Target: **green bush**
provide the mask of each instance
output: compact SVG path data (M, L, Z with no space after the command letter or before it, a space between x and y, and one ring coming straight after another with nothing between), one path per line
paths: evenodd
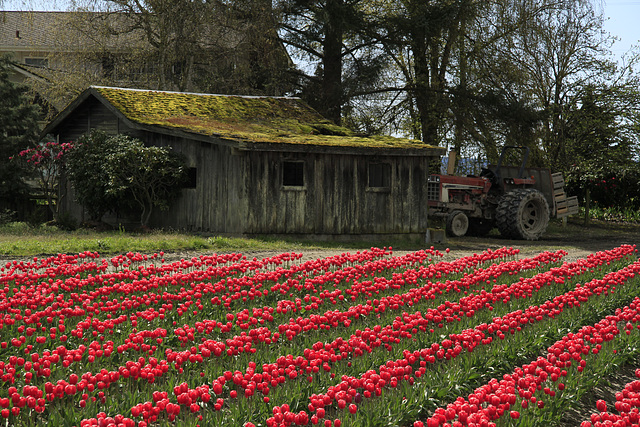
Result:
M155 208L166 209L179 192L187 174L183 160L168 148L151 146L147 147L140 140L124 135L111 136L99 130L94 130L79 139L66 157L67 174L75 190L76 200L85 207L92 221L99 222L103 215L110 211L123 215L139 215L141 226L147 226L151 215Z
M104 131L93 130L89 133L81 136L74 144L73 148L66 156L67 175L74 188L76 201L84 206L91 222L99 222L103 215L122 206L123 202L116 196L107 194L107 187L109 178L104 167L104 159L112 152L119 151L118 141L108 136Z
M64 212L59 215L57 221L56 219L55 225L60 229L66 231L72 231L78 229L78 222L69 212Z
M5 209L2 211L0 211L0 225L4 225L10 223L15 220L16 212L12 211L9 209Z
M24 222L8 222L0 225L0 233L8 235L24 235L29 233L32 228L28 223Z
M32 228L38 228L47 221L47 207L43 205L36 205L34 209L29 212L26 216L25 220L28 225Z
M578 196L581 205L584 205L588 189L592 206L599 206L603 208L614 208L620 210L640 210L640 163L632 163L627 165L618 165L606 167L593 165L576 166L565 175L567 194Z

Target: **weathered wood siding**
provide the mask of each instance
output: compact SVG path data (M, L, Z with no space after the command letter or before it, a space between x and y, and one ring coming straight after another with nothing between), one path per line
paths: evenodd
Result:
M237 234L241 234L244 230L246 218L246 198L244 194L244 165L243 156L236 155L230 147L182 138L150 133L142 137L146 143L161 146L171 146L174 152L184 155L188 167L196 168L196 188L183 188L180 196L167 211L158 211L153 215L152 225L165 228L170 227L181 229Z
M94 98L88 98L59 128L59 138L61 142L77 141L79 137L93 129L99 129L111 134L124 133L140 139L147 145L168 146L185 157L188 167L194 167L197 171L197 180L196 187L183 189L180 196L167 211L156 211L151 219L151 225L157 227L239 234L245 229L246 207L244 172L244 162L242 156L234 155L232 149L226 146L168 135L129 128L101 103ZM75 202L72 188L65 181L67 196L61 201L62 209L80 220L86 219L82 207ZM104 218L109 221L115 218Z
M246 234L353 234L424 233L427 227L426 196L427 159L423 157L344 155L322 153L306 154L301 153L293 154L273 152L247 152L247 196L248 210ZM282 162L304 160L304 186L300 188L283 187L282 182ZM372 163L389 163L391 172L390 185L388 189L368 188L368 167Z
M98 129L112 135L130 132L131 130L124 125L107 107L94 98L90 96L86 101L69 116L59 128L59 134L60 142L76 142L80 136L87 133L92 129Z

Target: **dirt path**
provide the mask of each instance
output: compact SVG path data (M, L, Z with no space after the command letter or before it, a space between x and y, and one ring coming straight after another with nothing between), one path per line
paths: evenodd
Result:
M447 247L451 251L442 258L448 261L464 256L490 249L494 250L503 247L512 247L520 250L520 257L529 257L546 250L553 251L564 249L569 253L564 260L571 261L585 257L592 253L614 248L624 244L640 244L640 226L608 224L593 222L588 228L579 223L571 223L566 227L556 226L550 228L541 240L535 241L510 240L501 238L497 233L481 238L475 237L449 238L446 243L432 245L443 253ZM355 253L359 250L369 250L371 245L352 245L348 248L293 250L303 254L302 261L332 256L345 252ZM288 250L279 250L242 251L246 257L260 259L277 255ZM185 258L185 259L204 254L210 254L217 251L206 251L169 254L164 255L167 260ZM417 250L414 246L409 250L399 245L394 245L393 255L400 255ZM385 242L381 242L377 247L385 247L389 245ZM425 244L424 248L432 246Z

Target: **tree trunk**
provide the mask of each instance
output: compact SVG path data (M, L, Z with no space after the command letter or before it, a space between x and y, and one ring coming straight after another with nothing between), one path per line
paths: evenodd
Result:
M461 93L466 97L467 81L467 72L468 66L465 46L466 24L466 16L463 16L461 20L457 43L458 44L459 60L459 83L457 100L456 104L455 120L454 143L454 149L458 154L462 153L462 149L464 144L464 129L465 123L464 116L466 113L463 105ZM455 161L457 162L457 156Z
M151 215L153 211L152 206L145 206L141 214L141 224L142 228L147 228L150 220Z
M52 215L54 221L57 221L58 217L57 212L58 208L56 203L54 203L54 199L53 197L56 192L54 181L55 179L52 171L49 170L45 172L40 171L41 188L47 201L47 205Z
M329 17L325 32L325 36L323 44L324 53L323 62L323 92L322 96L323 100L324 113L327 118L339 125L341 124L341 107L343 95L342 80L342 49L343 27L342 20L343 0L328 0L326 7Z
M432 103L430 99L429 76L429 65L427 57L427 49L425 41L425 35L421 29L418 29L414 32L412 44L412 51L414 59L414 69L415 73L414 92L420 127L421 136L420 140L430 145L435 139L431 133L430 124L430 104Z
M150 218L152 214L154 205L154 201L155 199L153 190L147 187L142 187L144 188L140 188L141 196L141 204L143 207L143 211L141 215L141 224L143 228L147 228L149 224Z

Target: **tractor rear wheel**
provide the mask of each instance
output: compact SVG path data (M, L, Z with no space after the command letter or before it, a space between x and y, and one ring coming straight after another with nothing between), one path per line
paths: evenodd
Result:
M549 220L549 206L544 196L540 191L533 189L516 189L502 196L496 210L496 224L502 236L508 238L531 240L537 240L546 230Z
M461 237L465 235L469 227L469 219L465 213L459 210L454 210L448 214L445 227L446 231L449 236L456 237Z

